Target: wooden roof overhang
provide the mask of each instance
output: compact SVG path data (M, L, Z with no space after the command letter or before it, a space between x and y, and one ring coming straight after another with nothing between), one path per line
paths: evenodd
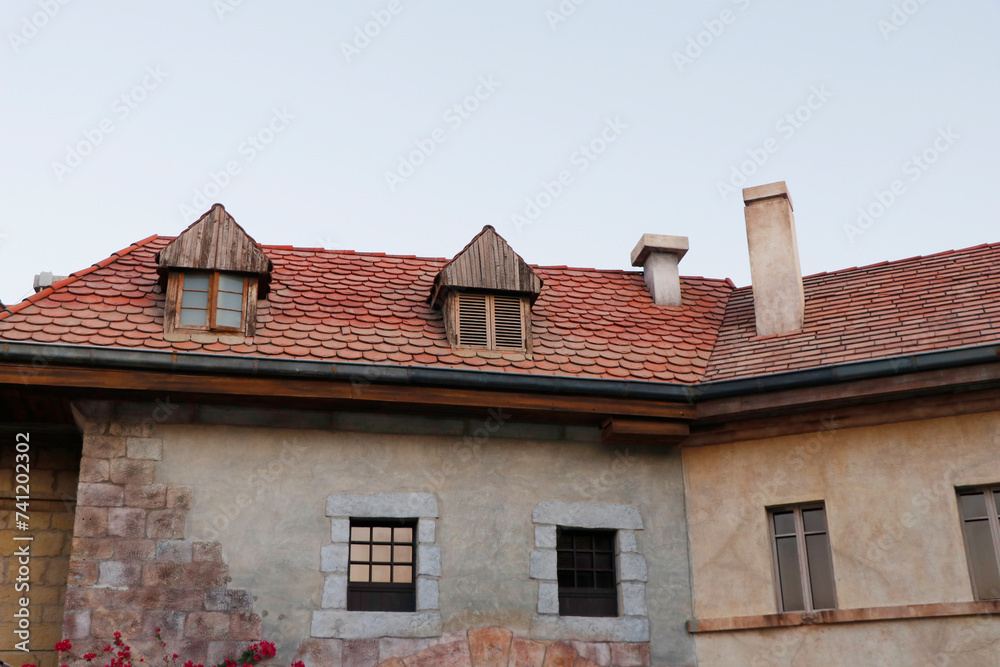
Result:
M519 420L599 426L606 441L627 444L700 446L779 436L1000 410L1000 344L851 364L736 381L688 385L367 364L348 364L39 344L0 342L0 391L69 398L105 398L136 401L167 397L174 403L238 404L300 409L376 411L445 415L481 415L488 409L501 410Z

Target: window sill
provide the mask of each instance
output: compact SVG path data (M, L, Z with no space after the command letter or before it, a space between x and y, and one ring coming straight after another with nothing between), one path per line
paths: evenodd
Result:
M442 635L442 621L439 611L395 612L377 612L334 610L313 611L310 636L318 638L362 639L389 637L406 637L417 638L436 637Z
M239 330L223 331L213 331L209 330L193 331L181 331L176 329L169 332L165 332L163 336L164 340L171 342L183 342L192 341L204 344L208 344L218 342L229 345L237 345L247 343L249 337Z
M965 616L1000 613L1000 600L942 603L848 609L839 609L810 612L796 612L762 615L688 620L687 627L690 633L724 632L832 624Z

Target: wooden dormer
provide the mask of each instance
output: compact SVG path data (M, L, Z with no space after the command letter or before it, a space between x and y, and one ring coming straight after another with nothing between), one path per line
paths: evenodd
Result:
M444 266L435 278L432 292L428 300L431 305L442 310L449 342L453 348L503 350L531 352L530 321L531 307L541 292L542 282L530 267L491 226L487 225L463 250Z
M261 248L235 221L221 204L215 204L211 209L183 232L157 255L158 266L157 270L165 284L164 337L171 341L187 340L196 335L201 341L207 337L245 338L253 335L256 322L257 301L266 295L273 265Z

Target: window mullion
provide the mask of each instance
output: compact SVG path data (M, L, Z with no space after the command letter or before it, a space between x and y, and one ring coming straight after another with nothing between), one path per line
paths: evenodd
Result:
M210 277L208 295L208 314L209 328L212 329L216 327L216 307L218 296L218 292L219 272L211 272Z
M814 607L813 603L810 583L806 550L804 524L801 506L794 508L794 518L798 551L797 549L800 571L800 577L802 582L805 611L812 611Z
M495 331L495 305L493 295L485 295L486 307L487 349L496 349L496 344L495 340L496 336Z

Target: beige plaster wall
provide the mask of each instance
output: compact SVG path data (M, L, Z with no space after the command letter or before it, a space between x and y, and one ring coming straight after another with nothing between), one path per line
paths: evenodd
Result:
M156 470L156 482L193 488L186 539L220 540L233 580L230 587L246 588L256 596L255 610L263 616L264 637L292 647L309 635L311 612L319 609L324 576L320 571L320 549L330 542L330 522L324 513L326 498L330 493L431 492L439 497L438 543L442 548L441 609L445 632L493 624L527 635L537 602L537 583L529 578L529 556L534 544L531 510L542 499L638 504L646 529L638 533L639 548L647 560L650 581L647 592L655 664L692 664L694 643L683 627L691 612L680 456L674 449L621 452L599 442L571 442L532 438L528 428L517 439L494 436L473 447L458 422L452 436L294 430L198 425L158 425L155 436L163 438L163 457Z
M1000 412L873 427L823 431L819 433L684 450L683 459L690 535L695 616L707 618L777 613L777 605L765 507L824 499L829 523L838 606L843 609L973 600L954 487L1000 482ZM804 643L793 662L778 660L759 664L831 665L836 664L925 664L921 646L950 641L950 628L962 628L965 620L875 623L773 631L723 633L697 636L699 665L745 664L770 642L786 635ZM885 659L888 641L905 659ZM993 630L989 642L1000 641L1000 630ZM972 661L941 664L998 664Z
M699 667L905 667L985 667L1000 664L1000 631L994 618L984 616L829 626L815 626L790 629L754 631L700 635L697 640Z

